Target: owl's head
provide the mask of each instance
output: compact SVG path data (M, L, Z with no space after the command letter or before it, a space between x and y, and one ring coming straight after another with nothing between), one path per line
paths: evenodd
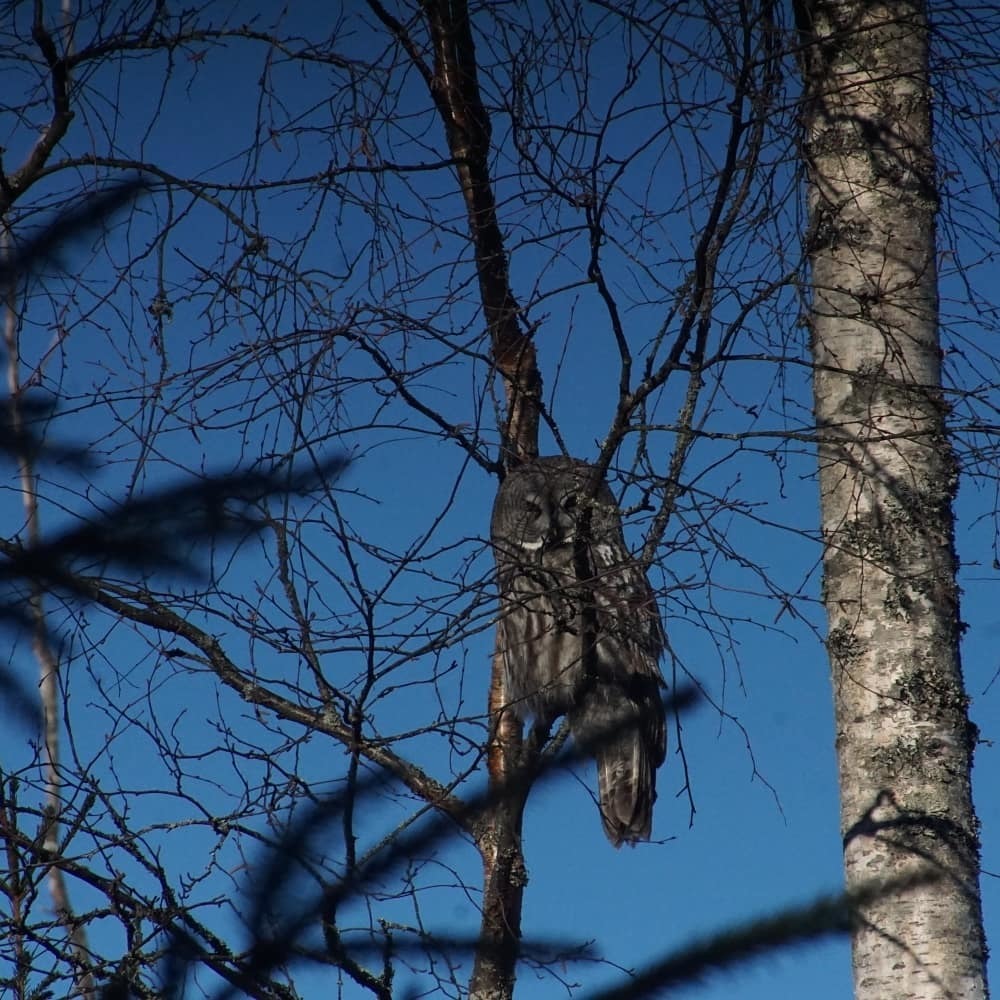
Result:
M589 499L593 491L593 466L574 459L558 456L535 459L515 468L507 476L497 496L492 516L491 531L494 544L531 552L545 552L573 544L578 524L585 510L589 512L591 526L595 536L600 537L608 521L617 522L615 501L607 485L602 479L598 484L595 499Z

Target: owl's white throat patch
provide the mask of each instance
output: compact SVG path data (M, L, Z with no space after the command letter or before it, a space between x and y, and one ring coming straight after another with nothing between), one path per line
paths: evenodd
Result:
M544 538L533 541L521 540L520 545L521 547L529 551L538 551L544 546Z

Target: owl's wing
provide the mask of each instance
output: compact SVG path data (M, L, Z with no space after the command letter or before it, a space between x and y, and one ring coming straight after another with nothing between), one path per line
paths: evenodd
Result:
M602 703L635 718L642 735L640 742L655 767L662 763L666 752L666 729L662 692L665 684L659 664L666 642L662 621L654 592L642 567L629 553L619 532L617 537L594 542L590 547L594 581L592 590L600 637L597 644L599 669L596 697L586 711L592 715Z
M660 676L658 661L664 650L666 643L662 621L655 594L642 567L628 551L622 538L595 541L590 544L590 559L594 577L593 590L601 630L614 635L622 642L635 647L655 675Z

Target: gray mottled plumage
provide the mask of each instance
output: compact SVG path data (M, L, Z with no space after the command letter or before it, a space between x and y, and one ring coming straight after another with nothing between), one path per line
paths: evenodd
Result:
M592 486L593 466L565 457L548 457L528 462L512 470L502 485L493 510L491 532L498 569L501 599L499 639L511 705L521 719L532 718L544 730L560 715L567 715L575 741L594 755L598 772L598 795L604 829L614 846L650 839L656 770L665 757L665 722L661 696L663 681L658 662L665 643L661 619L648 578L625 547L619 510L605 481Z

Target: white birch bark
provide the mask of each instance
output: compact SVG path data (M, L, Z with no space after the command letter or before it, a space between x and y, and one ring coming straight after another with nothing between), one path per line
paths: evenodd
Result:
M959 657L960 630L952 506L958 473L947 435L941 382L935 247L936 184L932 143L925 4L916 2L874 3L861 0L804 0L796 4L805 84L805 160L808 167L815 411L822 442L819 452L828 642L835 702L846 876L849 889L922 871L934 880L887 893L860 913L852 943L857 1000L977 1000L986 996L985 961L978 879L979 845L970 789L970 768L976 733L968 718Z

